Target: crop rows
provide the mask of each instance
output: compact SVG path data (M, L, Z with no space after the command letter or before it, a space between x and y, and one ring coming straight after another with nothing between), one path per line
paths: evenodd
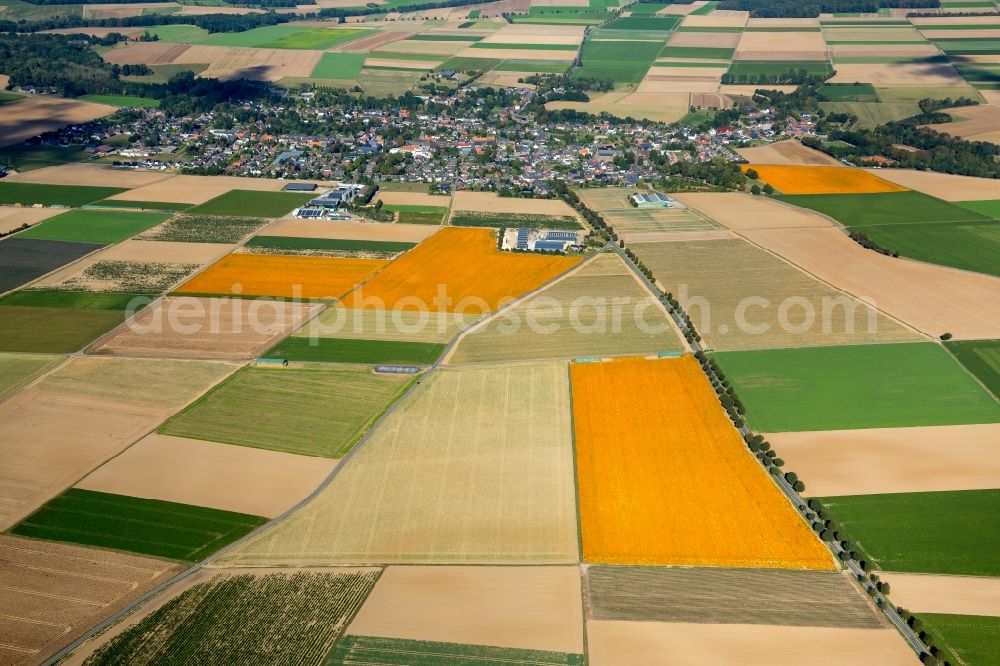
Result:
M517 227L540 229L554 229L579 230L580 226L577 220L571 216L560 216L524 213L498 213L462 211L453 213L451 220L452 226L473 227L490 227L494 228Z
M196 215L182 214L174 216L165 223L143 234L139 239L162 241L216 243L234 243L268 223L266 219L254 217Z

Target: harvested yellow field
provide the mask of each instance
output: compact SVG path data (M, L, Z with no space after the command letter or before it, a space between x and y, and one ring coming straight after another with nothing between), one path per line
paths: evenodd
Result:
M1000 143L1000 109L991 105L981 105L946 110L943 112L951 114L953 122L947 123L927 125L928 128L956 137L972 141L982 141L994 143ZM1000 38L999 32L996 38Z
M227 295L231 294L296 298L337 299L348 293L386 265L388 261L372 259L244 254L229 254L177 288L178 293Z
M737 11L725 12L717 10L707 15L689 15L683 20L682 27L718 28L733 27L744 27L749 18L749 12L741 12Z
M272 49L195 45L178 55L173 64L195 64L208 63L209 67L199 75L206 78L231 79L245 78L261 80L276 81L284 77L309 77L322 57L322 51L316 51L293 49Z
M920 171L905 169L879 169L879 175L885 179L904 187L948 201L975 201L1000 199L1000 180L996 179L946 174L929 171Z
M734 48L738 45L742 33L726 32L713 33L711 32L674 32L668 42L668 46L691 47Z
M124 188L137 188L172 177L173 174L156 171L114 168L107 165L85 164L70 164L54 166L6 176L3 182L43 183L42 184L85 186L102 186Z
M62 209L52 208L32 208L0 206L0 233L7 233L20 227L25 224L31 226L51 217L66 211Z
M114 64L145 64L149 65L162 64L170 64L185 51L191 47L187 44L171 44L163 42L146 42L130 43L113 49L107 52L102 56L105 61Z
M448 227L440 230L433 236L397 259L345 299L346 306L354 308L476 312L482 314L493 311L516 298L541 286L578 263L577 257L519 254L497 251L495 233L489 229Z
M480 320L481 316L473 314L469 315L447 312L423 312L396 310L390 312L374 309L350 309L337 305L327 309L311 320L292 336L294 337L351 339L448 343L459 333Z
M793 166L752 164L741 168L745 171L753 168L759 175L759 179L785 194L824 194L849 193L853 194L904 191L906 188L878 177L871 173L858 169L828 166Z
M536 49L504 48L504 44L496 44L494 48L472 47L465 49L456 54L458 57L479 58L543 60L571 62L577 58L577 51L546 49L541 45Z
M110 200L168 202L200 204L234 189L264 191L279 191L290 182L305 182L283 180L228 176L207 176L177 175L157 182L109 197ZM320 187L330 184L319 182Z
M49 131L54 131L68 125L83 123L114 113L119 109L113 106L57 97L40 95L27 97L19 101L9 103L3 106L3 112L0 116L0 147L16 144Z
M365 61L365 67L388 67L398 69L405 69L423 71L428 71L437 67L443 63L444 59L438 61L412 60L386 59L369 57Z
M593 563L820 569L834 569L832 557L750 453L725 414L694 357L652 360L637 358L571 365L571 372L580 514L584 560Z
M757 229L815 227L829 228L834 224L825 217L810 210L782 203L774 199L733 192L720 193L708 192L696 192L692 193L676 193L676 198L691 208L695 209L727 228L736 231Z
M967 94L968 86L954 68L947 66L928 67L927 65L918 63L858 64L845 64L841 63L836 65L836 74L827 82L832 83L844 83L867 82L877 87L891 87L895 86L914 87L953 87L962 88L953 95Z
M827 47L821 32L814 31L792 32L781 32L777 38L776 33L760 31L761 32L744 32L733 58L739 60L765 60L778 59L773 57L767 57L768 54L782 54L802 60L815 59L821 60L826 59ZM797 54L813 54L807 57L802 57Z
M805 146L795 139L790 139L755 147L735 149L738 154L752 164L763 165L808 166L825 166L842 167L841 163L833 157L814 149Z
M623 118L630 116L639 119L661 122L674 122L681 119L689 112L690 90L677 92L675 83L666 82L666 90L660 90L664 85L661 81L643 82L635 92L590 93L590 102L555 101L546 103L546 108L550 110L572 109L597 115L604 112Z
M890 583L893 602L899 606L917 613L939 613L992 616L1000 615L1000 578L990 577L894 573L880 573L880 578Z

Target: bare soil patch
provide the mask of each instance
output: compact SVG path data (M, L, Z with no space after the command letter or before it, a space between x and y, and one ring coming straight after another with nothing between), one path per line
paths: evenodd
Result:
M200 204L234 189L264 191L279 191L287 184L294 181L226 176L203 176L179 175L109 197L110 200L146 201ZM326 183L319 183L321 187Z
M869 82L876 86L959 86L964 88L967 84L949 63L927 64L892 63L884 64L840 64L836 65L836 74L829 82L840 83Z
M881 666L911 666L916 658L895 629L881 630L747 625L606 621L589 621L587 625L589 662L593 666L647 666L651 664L672 663L702 666L728 666L732 664L747 666L837 666L846 662L877 664Z
M994 616L1000 615L1000 578L944 575L889 573L880 573L880 578L890 583L893 602L911 611L918 613L937 613Z
M826 52L827 48L821 32L811 31L802 32L783 32L779 33L767 32L743 32L735 57L737 59L757 59L744 54L748 52L776 52L793 54L800 52L812 52L822 54Z
M468 48L457 53L457 57L506 59L528 59L532 60L573 61L577 56L576 51L558 50L548 50L543 47L536 49L504 49L500 44L495 48Z
M560 199L538 199L502 198L491 192L482 192L460 191L455 194L453 210L460 211L465 211L499 213L525 213L558 216L569 216L578 217L573 209Z
M736 230L763 229L780 229L810 227L830 227L834 224L824 217L811 211L783 204L767 198L738 193L679 193L674 196L683 203L699 211L728 229Z
M585 30L585 26L561 25L548 25L521 23L513 23L504 26L495 32L493 36L508 35L542 35L561 36L572 35L582 39Z
M24 224L33 225L45 220L55 215L65 212L64 210L52 208L31 208L0 206L0 233L6 233L18 228Z
M0 535L0 581L4 597L0 619L0 634L4 643L0 657L4 664L39 663L73 640L85 630L107 617L127 602L180 571L180 566L166 561L102 550Z
M105 61L115 64L143 64L152 65L172 63L191 46L186 44L172 44L157 42L141 42L131 44L109 51L102 56Z
M273 518L283 513L309 495L329 474L337 464L335 460L163 435L154 433L147 436L84 478L76 487L96 491L182 503Z
M384 45L379 48L381 52L425 55L437 55L445 57L452 56L466 50L480 51L477 49L469 49L473 41L436 41L404 40L402 41L395 41ZM477 57L489 57L481 54Z
M387 67L399 69L421 70L425 71L430 70L442 64L445 60L436 61L414 60L385 59L368 57L365 62L365 67Z
M104 261L128 261L146 263L191 264L204 265L220 257L230 250L232 246L225 244L199 243L161 242L134 240L128 240L88 256L41 279L32 286L49 287L57 286L68 280L80 279L85 270L96 263Z
M415 567L388 567L348 630L349 634L577 653L583 652L582 603L580 593L580 573L577 567Z
M265 229L258 235L265 236L281 236L328 239L363 240L412 242L416 243L426 239L438 231L440 227L433 225L422 225L354 222L330 222L293 219L281 219Z
M841 162L832 157L814 149L806 147L796 140L792 139L757 147L736 149L737 153L752 164L775 165L811 166L843 166Z
M451 202L451 198L447 196L438 196L417 192L395 192L383 190L379 192L376 198L387 205L412 205L442 207L447 208Z
M767 436L789 467L809 482L808 493L814 496L834 496L891 493L983 489L1000 487L1000 462L994 454L1000 447L1000 424L972 425L787 433L772 434Z
M260 355L280 339L298 328L321 309L322 305L242 299L181 297L167 297L138 313L133 319L91 348L92 353L116 356L247 360Z
M0 471L0 529L7 529L111 457L124 449L237 368L233 364L184 361L121 359L78 357L71 360L46 377L0 404L0 459L7 461Z
M484 44L496 45L496 48L504 48L504 44L533 44L543 48L548 44L579 45L582 36L576 35L553 35L531 34L516 34L500 31L497 33L480 41L479 44Z
M891 258L863 248L837 228L784 230L770 229L741 231L742 235L754 243L777 254L822 280L857 297L872 298L878 309L930 336L936 337L950 331L956 339L990 339L1000 337L1000 280L994 277L908 260Z
M995 143L1000 142L1000 108L990 105L979 105L945 110L946 113L951 113L956 120L949 123L927 125L926 127L943 133L973 141L987 141ZM1000 181L992 180L996 185L996 196L1000 197Z
M3 112L0 116L0 147L16 144L49 131L53 131L68 125L83 123L114 113L118 108L107 105L49 96L29 96L19 101L4 105Z
M750 18L747 24L747 28L812 28L819 27L820 23L818 18Z
M128 169L118 169L98 164L68 164L8 175L3 181L8 182L41 183L45 184L116 187L125 188L136 188L171 178L172 174L162 172Z

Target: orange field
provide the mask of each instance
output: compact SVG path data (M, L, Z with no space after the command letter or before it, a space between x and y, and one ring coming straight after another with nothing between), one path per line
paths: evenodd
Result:
M693 357L652 360L633 358L571 365L572 395L584 561L593 563L821 569L835 569L832 557L746 448Z
M872 193L903 191L908 189L888 181L868 172L857 169L837 166L790 166L768 165L744 165L742 170L753 169L757 171L759 180L769 184L781 193L790 195L801 194Z
M347 306L359 308L425 308L430 311L458 311L477 312L481 308L493 312L506 301L533 290L575 265L580 259L573 257L498 252L496 234L490 229L449 227L441 230L401 257L347 299ZM442 291L447 299L437 298Z
M369 259L243 254L231 254L224 257L182 285L177 291L183 293L208 294L236 294L260 296L313 298L333 299L341 297L389 262Z

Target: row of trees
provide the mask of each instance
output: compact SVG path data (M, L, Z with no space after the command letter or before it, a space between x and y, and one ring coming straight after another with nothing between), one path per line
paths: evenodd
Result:
M875 13L881 8L935 8L940 6L940 0L808 0L804 2L793 0L721 0L717 9L724 10L748 11L753 18L816 18L822 13Z

